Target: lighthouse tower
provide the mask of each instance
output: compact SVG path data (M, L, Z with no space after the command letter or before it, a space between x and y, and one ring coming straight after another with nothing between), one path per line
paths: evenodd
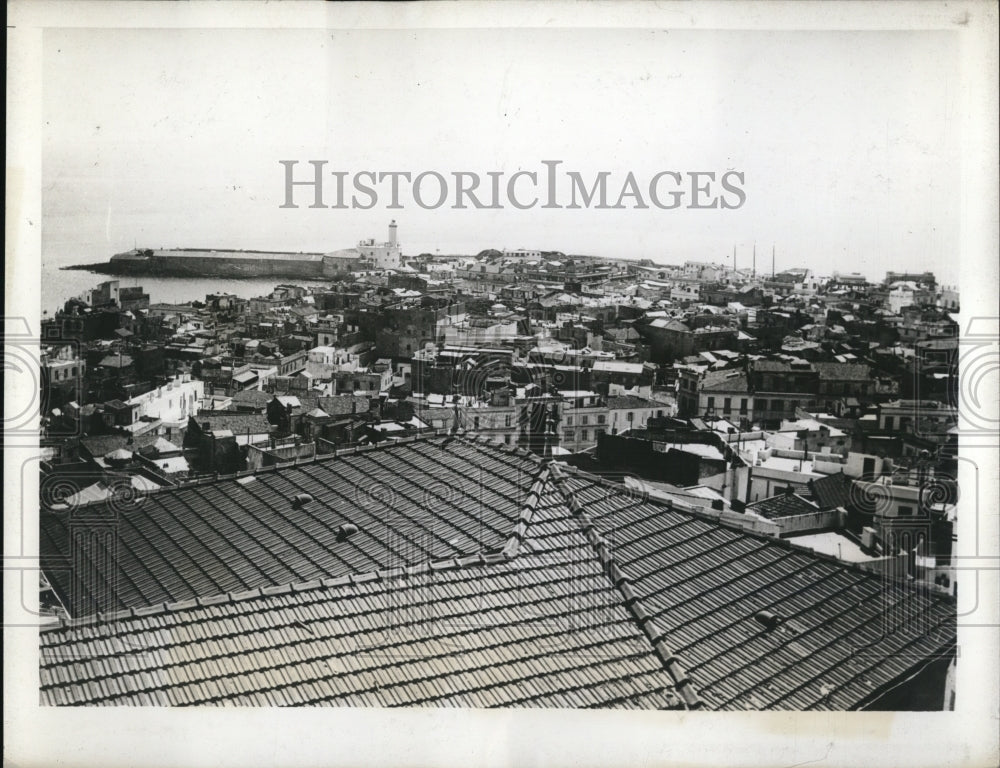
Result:
M375 238L370 238L359 242L357 249L361 258L366 260L374 269L400 269L402 265L401 250L397 238L396 221L392 220L389 226L389 241L381 243L377 243Z

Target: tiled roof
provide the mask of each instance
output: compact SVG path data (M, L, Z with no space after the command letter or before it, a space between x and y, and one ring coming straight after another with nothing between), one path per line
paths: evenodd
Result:
M955 603L778 540L721 525L707 514L645 500L638 492L482 441L451 437L412 441L236 479L153 493L135 513L121 512L121 542L113 559L91 538L76 549L89 560L91 601L104 590L136 603L129 611L62 622L42 632L42 702L49 704L113 703L187 704L191 703L610 707L756 709L860 709L933 659L955 653ZM350 521L360 530L338 542L337 527ZM288 503L291 492L314 496L300 507ZM100 570L101 559L121 562L120 570ZM115 512L104 504L79 512ZM901 615L920 620L886 624ZM144 580L122 584L132 572Z
M819 374L820 380L831 380L866 381L871 379L871 373L870 368L867 364L857 363L823 362L815 362L811 364Z
M671 675L616 592L550 478L535 481L519 517L518 533L505 552L426 562L418 566L188 601L183 604L140 609L94 621L76 621L42 634L41 701L45 704L198 704L399 706L684 708Z
M532 472L538 473L538 462L517 454L483 451L477 444L441 439L325 459L277 471L259 471L256 475L176 488L152 494L129 506L119 502L67 511L41 511L41 556L58 563L72 557L71 541L90 535L94 541L82 550L92 561L91 567L55 568L52 572L53 585L73 617L229 592L344 575L502 547L514 524ZM342 542L337 529L346 524L356 525L359 531ZM314 501L299 505L293 499L300 494L312 494ZM99 537L113 534L114 552Z
M626 409L653 408L662 407L662 405L654 401L644 398L631 395L621 395L619 396L607 396L606 401L608 409Z
M340 395L331 397L322 397L316 398L316 402L317 406L330 415L345 415L354 413L363 414L369 412L371 400L367 397L352 395Z
M587 476L571 477L567 485L609 540L622 572L631 580L643 609L662 630L664 641L683 662L699 696L710 709L846 710L860 708L930 660L954 652L956 615L953 601L897 584L883 577L796 547L783 540L732 530L702 516L640 500ZM760 611L770 611L785 620L771 631L753 618ZM920 620L898 622L903 614Z
M133 365L133 358L129 355L123 354L121 355L109 355L105 357L98 363L98 367L115 368L124 368Z
M706 372L701 388L702 391L709 392L713 391L732 392L748 392L748 380L746 374L738 373L730 369L731 370L713 371Z
M818 508L797 494L782 493L775 496L759 500L746 505L746 509L755 514L770 520L804 514L817 513Z
M163 438L154 432L150 432L145 434L134 436L126 434L118 434L91 436L80 438L80 444L94 457L102 457L120 448L127 448L131 451L135 451L152 446ZM133 441L129 445L129 440Z
M232 402L236 404L257 406L261 408L265 407L270 400L275 396L262 390L250 389L238 392L232 395Z
M781 372L790 371L791 367L787 362L772 360L759 360L754 363L754 370L761 372Z
M194 417L199 425L209 423L211 431L228 430L236 434L245 434L249 432L253 434L268 433L271 427L264 414L233 412L214 412L212 413L200 413Z
M848 507L851 503L851 491L853 484L851 479L842 472L833 474L810 480L809 485L816 503L822 509L832 509L838 507Z

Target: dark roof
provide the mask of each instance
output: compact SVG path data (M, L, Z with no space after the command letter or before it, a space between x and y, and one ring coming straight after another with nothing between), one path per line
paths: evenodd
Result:
M269 433L270 425L264 414L232 412L225 411L208 413L201 412L194 417L199 426L207 422L211 431L228 430L236 434L244 435L248 433L254 434Z
M747 375L730 369L728 370L706 372L701 388L701 391L709 392L713 391L728 392L737 392L744 393L749 391Z
M878 575L795 546L783 540L732 530L703 515L665 508L582 475L567 483L580 504L589 511L597 528L611 539L615 558L653 622L663 628L663 641L682 660L700 699L711 709L858 709L932 659L952 653L957 632L954 601L912 589ZM779 629L768 631L753 616L764 609L786 619ZM910 611L920 622L887 625L889 612Z
M663 404L645 398L629 395L623 396L608 396L606 399L607 408L612 409L662 408Z
M722 525L704 512L648 501L609 482L549 465L511 449L456 437L437 437L259 473L241 490L234 479L153 493L133 511L121 510L116 558L102 548L100 537L77 539L77 556L87 556L86 571L100 571L102 561L123 561L118 573L105 573L93 587L131 591L124 574L147 572L143 587L155 591L159 580L196 595L179 601L61 623L41 632L43 703L337 703L359 705L451 704L469 706L614 706L740 709L851 709L865 707L935 658L949 658L955 647L955 602L778 540ZM335 526L348 518L362 530L345 541L335 541ZM224 592L208 582L234 572L244 585ZM286 502L292 489L316 496L300 511ZM337 576L309 576L315 564L332 571L334 562L345 566ZM784 620L771 630L754 616L766 610ZM886 612L922 617L886 628ZM91 514L107 504L78 509ZM253 581L276 585L255 590ZM368 536L382 522L381 536Z
M154 607L92 621L75 622L42 634L41 700L47 704L110 703L168 705L215 703L262 705L330 704L356 706L500 706L684 708L672 674L611 584L583 534L551 478L537 480L520 511L522 540L507 552L425 562L409 569L386 570ZM142 651L123 655L119 642L108 638L108 627Z
M821 509L832 509L838 507L850 507L851 491L853 484L851 479L842 472L834 474L828 475L809 481L809 486L812 491L814 500Z
M150 495L128 509L111 504L66 511L41 512L41 556L66 559L72 552L70 531L85 530L76 523L81 514L95 521L96 530L114 530L118 557L102 549L91 568L54 571L53 585L72 616L112 611L260 587L287 584L472 553L491 547L502 547L516 520L525 479L538 469L535 462L514 454L485 457L475 444L432 441L362 453L349 453L284 470L178 488ZM345 542L337 542L338 527L349 522L360 530ZM308 492L316 501L302 506L293 505L294 496ZM222 429L213 417L212 428Z
M772 372L781 372L790 371L791 367L789 363L783 361L771 360L756 360L753 365L755 371Z
M337 396L316 398L316 405L331 416L346 415L354 413L363 414L369 412L371 400L367 397L347 394ZM306 399L301 401L305 403Z
M234 404L252 405L263 408L275 395L256 389L250 389L234 393L231 398Z
M814 513L818 511L818 508L797 494L782 493L778 495L756 501L746 505L748 511L770 520L797 515Z
M870 367L866 364L860 363L815 362L811 364L819 374L820 380L855 381L865 381L871 379Z

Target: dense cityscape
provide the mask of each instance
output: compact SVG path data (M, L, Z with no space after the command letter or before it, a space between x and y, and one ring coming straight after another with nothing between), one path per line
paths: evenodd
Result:
M714 263L661 264L532 250L485 250L471 256L404 255L392 222L388 238L316 256L322 285L277 284L270 294L248 298L214 291L174 305L111 278L85 291L42 321L41 601L49 626L42 634L41 698L45 704L194 704L198 703L610 707L677 709L954 709L956 571L951 558L956 520L958 293L927 272L867 276L784 265L765 247ZM205 266L203 252L178 256L188 274ZM268 255L247 250L227 257L253 265ZM138 249L117 261L155 257ZM156 653L130 654L131 642Z

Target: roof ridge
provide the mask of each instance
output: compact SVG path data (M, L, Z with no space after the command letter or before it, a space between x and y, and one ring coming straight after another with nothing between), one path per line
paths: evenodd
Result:
M640 602L624 572L617 562L606 540L598 531L588 512L582 507L568 486L559 466L553 463L549 470L555 486L562 495L574 517L580 525L588 541L594 549L606 575L622 598L626 608L636 621L665 669L670 676L688 709L705 709L705 703L699 696L693 682L682 665L679 658L666 643L664 639L665 633L660 630L652 616Z
M551 475L549 466L543 463L537 474L521 507L517 523L502 550L508 558L516 557L519 553L521 545L526 537L541 498L543 489L547 485Z

